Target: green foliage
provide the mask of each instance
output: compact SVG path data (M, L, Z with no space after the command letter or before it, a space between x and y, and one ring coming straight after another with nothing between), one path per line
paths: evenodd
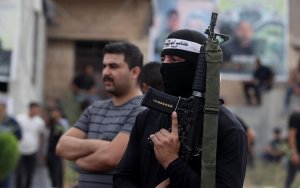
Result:
M7 131L4 131L0 132L0 148L1 150L0 155L0 181L4 179L10 173L14 170L18 162L20 155L18 146L18 142L15 136L11 132Z
M75 95L69 94L68 94L64 97L63 102L63 107L66 116L69 121L70 125L73 125L78 119L81 113L80 110L80 105L79 103L74 96Z
M78 183L78 181L79 175L77 171L75 171L74 166L75 165L74 162L70 161L64 161L66 162L65 175L64 174L65 179L65 183L66 187L75 187Z

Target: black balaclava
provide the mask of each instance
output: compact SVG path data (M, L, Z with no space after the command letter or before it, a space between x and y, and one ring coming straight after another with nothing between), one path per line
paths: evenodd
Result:
M184 30L179 30L172 33L168 36L164 44L164 47L161 53L161 56L166 55L171 55L180 57L186 60L178 63L163 63L160 70L164 84L164 91L169 94L175 96L179 96L187 98L192 95L192 86L197 63L201 45L208 39L202 34L198 32L193 30L183 29Z

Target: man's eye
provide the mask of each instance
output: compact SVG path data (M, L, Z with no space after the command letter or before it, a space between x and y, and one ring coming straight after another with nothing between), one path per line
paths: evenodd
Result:
M174 60L172 61L177 62L182 62L184 60L180 58L174 58Z
M111 70L112 69L115 69L119 66L115 64L111 64L113 65L110 65Z

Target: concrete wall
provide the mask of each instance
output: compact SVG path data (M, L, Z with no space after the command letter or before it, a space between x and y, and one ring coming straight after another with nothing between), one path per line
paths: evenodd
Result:
M300 58L300 26L298 23L300 19L300 14L298 10L300 6L300 1L298 0L290 0L289 3L289 34L290 32L289 39L289 49L288 53L289 61L289 66L290 68L294 68L299 60Z
M44 73L45 79L45 97L47 98L52 97L56 97L65 96L67 90L69 91L71 81L73 77L74 63L74 46L72 41L52 40L48 41L48 45L46 57L45 74Z
M221 80L220 91L220 95L226 102L226 104L231 105L238 105L245 104L246 102L243 93L243 86L241 82L242 81L225 80Z
M299 9L300 5L300 1L298 0L289 0L289 21L290 39L291 46L294 48L296 48L300 49L300 27L298 23L299 23L300 17Z
M49 32L48 34L49 38L59 38L75 40L81 39L88 40L122 40L142 37L148 22L150 6L150 1L143 0L137 1L139 0L105 0L101 1L97 0L87 0L83 1L79 0L56 0L55 3L56 10L55 25L54 27L49 27Z

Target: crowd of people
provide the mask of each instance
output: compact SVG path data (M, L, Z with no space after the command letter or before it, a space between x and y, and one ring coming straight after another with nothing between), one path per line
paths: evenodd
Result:
M6 105L6 101L2 101L0 105L1 129L5 127L11 131L14 134L18 141L18 151L14 151L18 156L18 161L12 168L7 170L6 177L1 180L0 187L7 188L13 187L28 188L32 186L33 178L36 168L39 162L43 163L49 171L49 175L52 187L63 187L64 166L63 159L56 155L55 151L56 145L60 137L69 127L68 121L64 116L62 107L57 104L49 106L49 108L36 102L30 102L26 113L18 114L14 117L7 115ZM8 141L6 144L11 145ZM6 160L10 163L9 159Z
M151 62L144 64L142 52L137 46L129 42L115 42L107 44L103 51L102 71L101 75L105 92L109 94L109 99L99 100L96 90L95 76L92 67L87 66L83 74L75 77L72 83L72 91L82 106L82 112L75 124L70 126L62 105L59 100L51 100L46 106L35 102L29 103L27 112L13 117L7 115L5 101L0 102L0 118L1 128L8 128L15 137L19 145L19 161L1 180L0 187L8 188L14 183L17 188L28 188L32 185L33 175L38 161L43 161L48 168L48 173L53 187L64 187L64 160L72 160L79 175L77 188L87 188L99 187L106 188L117 187L200 187L202 154L195 156L188 160L184 159L181 155L181 144L179 136L180 123L175 111L170 115L140 105L144 95L150 87L176 97L188 98L193 95L193 82L200 49L207 39L203 34L193 30L182 29L171 32L166 38L161 53L162 62ZM229 110L220 99L216 160L216 187L232 187L239 188L243 187L247 164L252 164L255 157L254 150L256 136L254 129L238 116ZM285 187L290 188L300 164L300 107L290 115L287 127L288 133L287 140L282 137L281 127L273 130L274 137L262 152L262 160L279 163L284 157L289 158ZM252 81L243 82L247 104L260 104L262 92L271 89L274 81L274 72L257 58ZM300 61L299 66L290 75L285 104L288 108L291 94L299 94ZM170 45L169 39L178 41L177 45ZM254 89L254 100L251 95L250 89Z

